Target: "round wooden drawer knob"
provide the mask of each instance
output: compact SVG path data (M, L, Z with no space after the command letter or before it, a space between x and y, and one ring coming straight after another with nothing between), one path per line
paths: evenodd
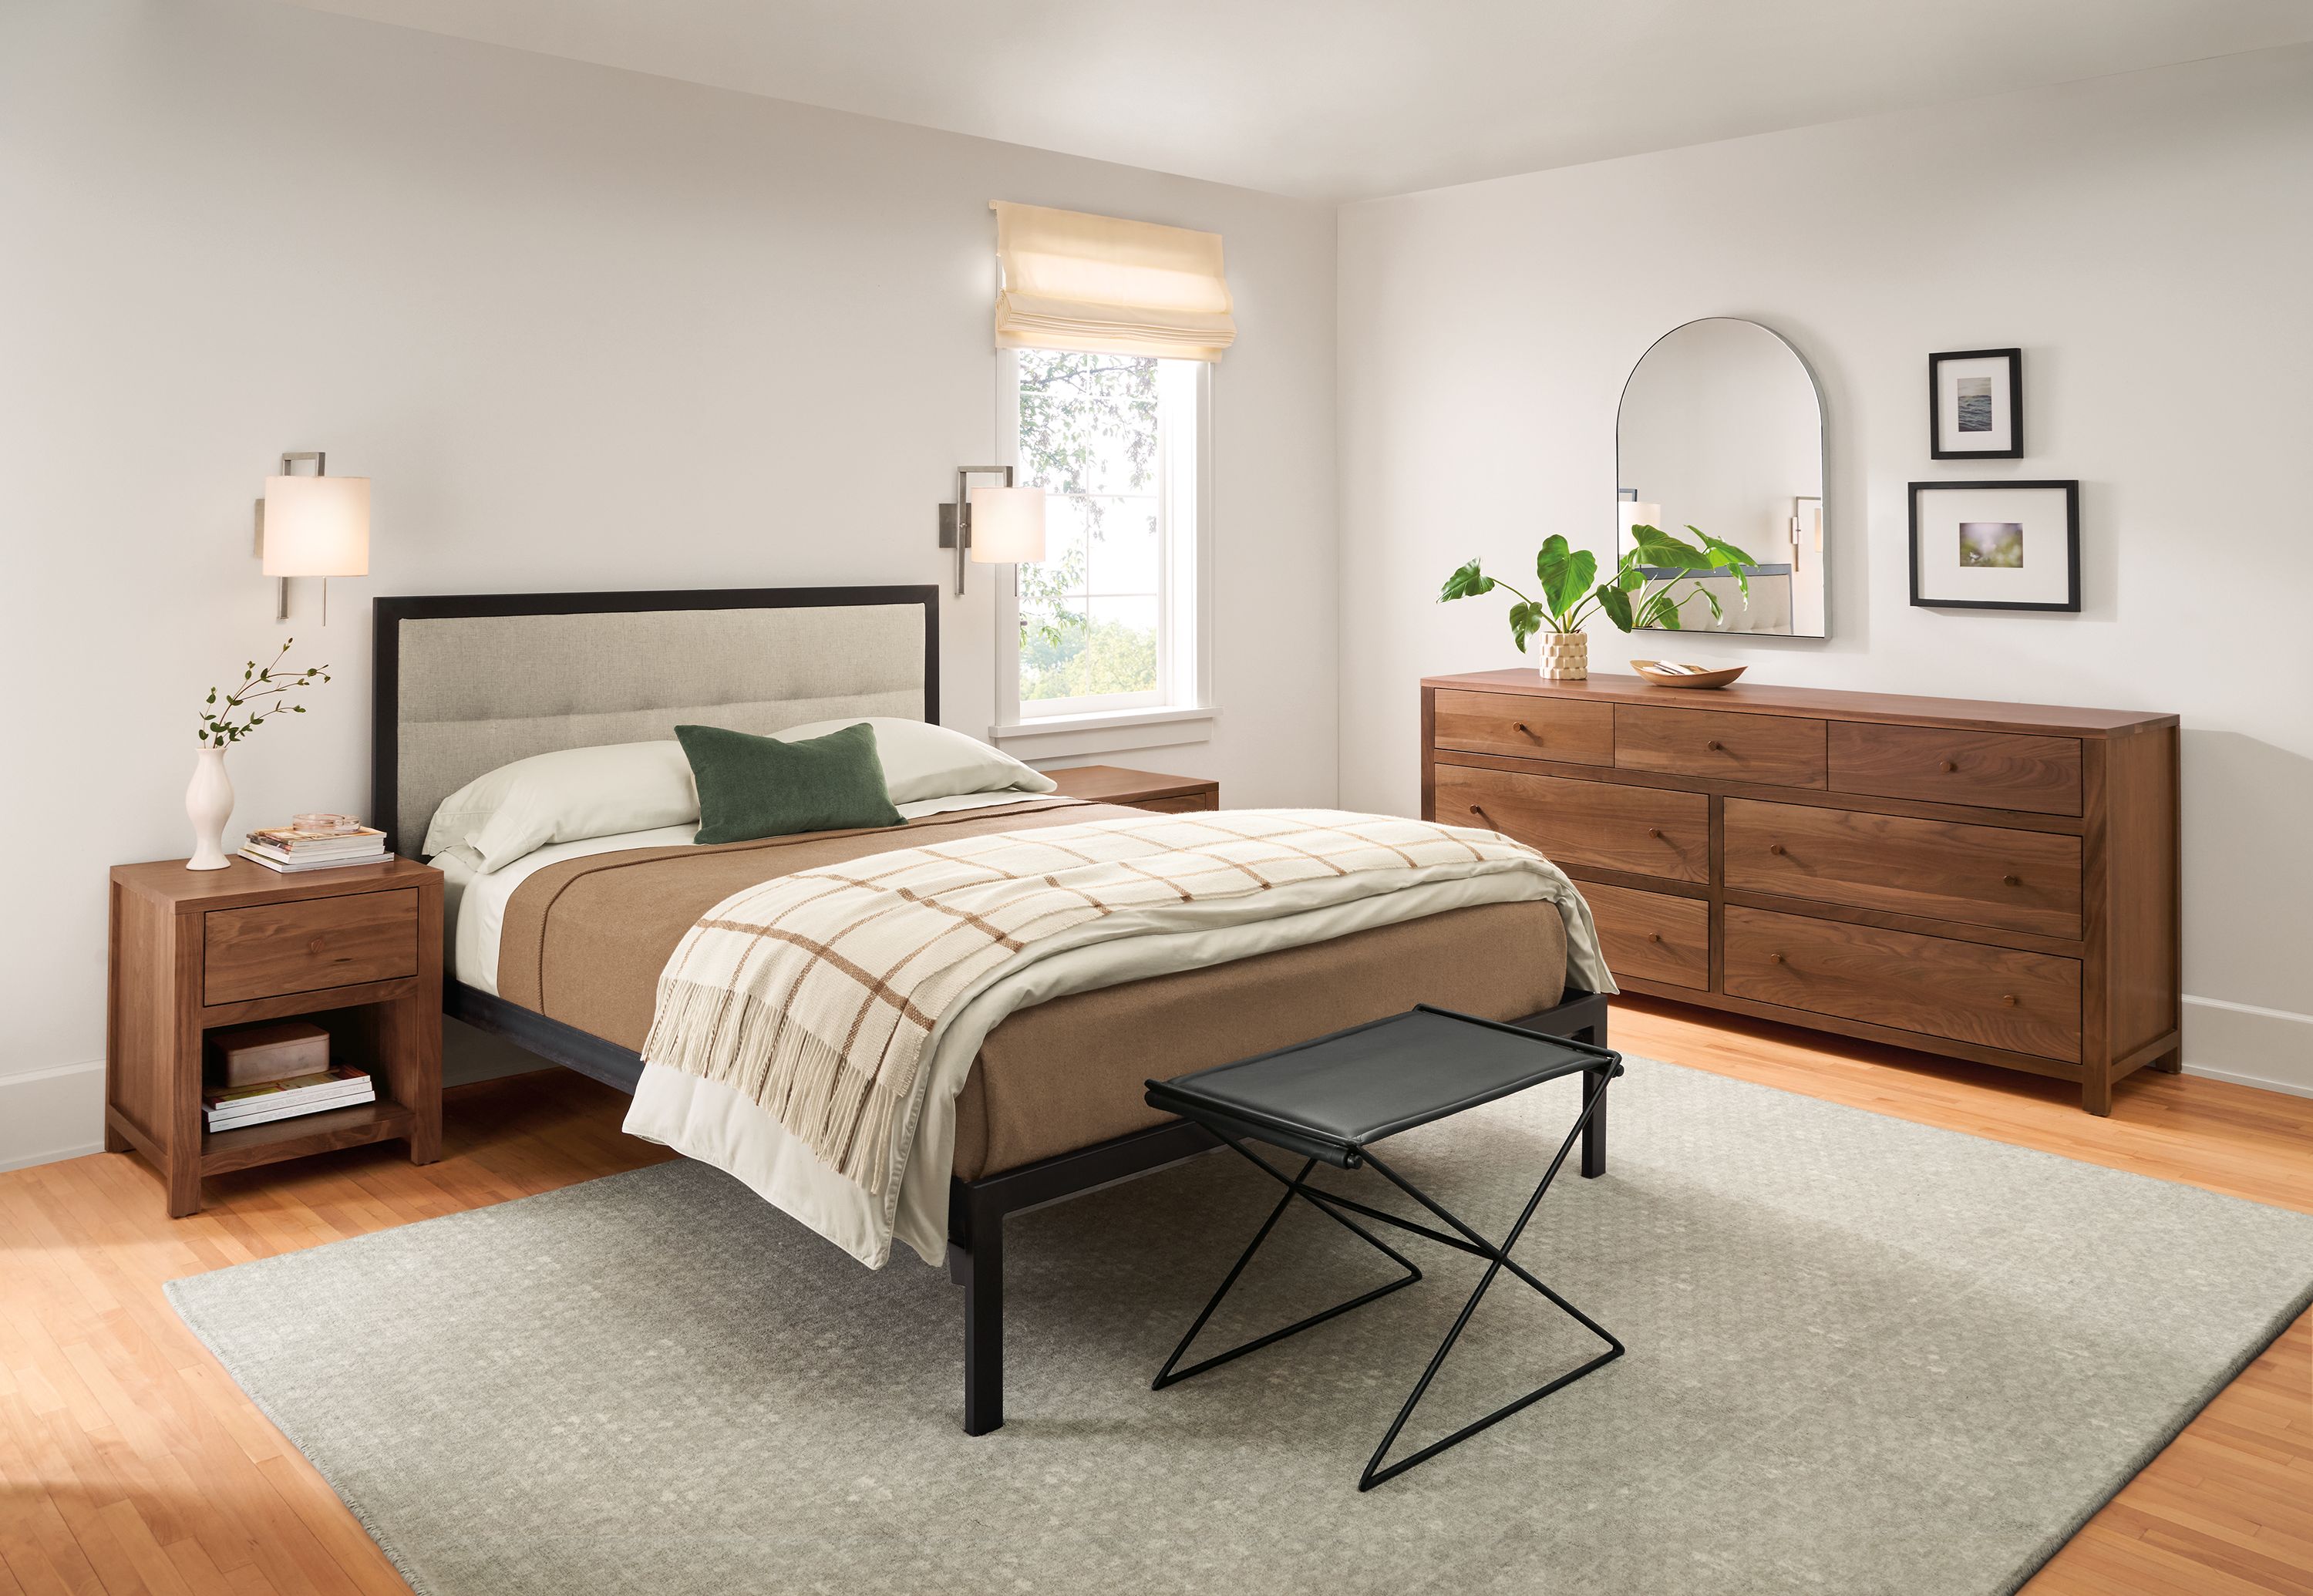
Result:
M2003 885L2012 887L2021 886L2020 877L2013 874L2007 874L2002 877Z
M1957 772L1957 767L1955 762L1948 760L1940 761L1940 770L1947 773Z
M1649 931L1647 935L1647 939L1651 943L1659 943L1663 940L1659 932Z
M1469 807L1469 813L1483 817L1483 811L1480 806L1473 804Z
M1514 723L1514 729L1523 735L1533 736L1531 729L1525 722Z
M1660 839L1663 834L1660 829L1656 827L1649 827L1647 833L1650 839Z
M1785 963L1785 956L1778 952L1769 955L1769 962L1772 964L1781 965Z
M1706 750L1713 752L1724 751L1722 744L1719 740L1711 740L1706 743Z
M1785 854L1786 851L1785 846L1778 842L1770 845L1768 851L1772 855L1781 856Z
M2002 1001L2004 1006L2014 1007L2018 1005L2018 998L2013 994L2003 994Z

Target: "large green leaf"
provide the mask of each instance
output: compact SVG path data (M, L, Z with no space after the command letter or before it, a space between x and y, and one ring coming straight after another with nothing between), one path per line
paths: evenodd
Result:
M1571 551L1564 536L1553 533L1545 542L1536 558L1536 571L1552 617L1563 620L1588 591L1596 573L1596 557L1588 551Z
M1474 558L1455 570L1443 586L1439 596L1440 603L1491 592L1495 585L1492 579L1482 574L1480 560Z
M1690 525L1687 529L1700 540L1713 568L1728 570L1734 577L1738 589L1746 600L1748 596L1747 578L1741 568L1757 564L1754 557L1739 547L1701 532L1699 528Z
M1526 651L1527 639L1543 627L1544 618L1540 604L1524 602L1512 604L1509 619L1516 644L1521 652Z
M1686 570L1711 569L1711 561L1704 552L1650 525L1640 525L1631 529L1640 565Z
M1623 587L1615 583L1603 585L1597 589L1596 595L1601 609L1620 630L1628 633L1633 630L1633 613L1630 600Z

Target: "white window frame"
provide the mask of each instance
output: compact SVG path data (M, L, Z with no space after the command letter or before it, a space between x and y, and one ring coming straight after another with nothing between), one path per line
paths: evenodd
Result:
M998 585L995 609L995 719L990 739L1026 759L1053 758L1208 740L1215 719L1210 625L1213 588L1212 436L1211 364L1199 361L1186 375L1194 384L1194 457L1184 461L1167 450L1157 472L1160 526L1159 683L1156 692L1023 703L1019 694L1019 606L1016 567ZM1018 466L1018 364L1016 351L1003 348L997 356L997 463Z

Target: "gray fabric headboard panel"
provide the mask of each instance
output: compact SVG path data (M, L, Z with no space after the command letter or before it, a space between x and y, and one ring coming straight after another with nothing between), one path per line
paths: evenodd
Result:
M502 600L394 599L377 601L379 813L389 816L396 851L415 856L438 804L470 780L511 761L563 748L672 737L675 724L695 722L764 734L839 716L937 716L933 589L912 588L518 596ZM533 613L456 613L495 602ZM606 607L563 609L594 600ZM638 607L663 597L668 608Z

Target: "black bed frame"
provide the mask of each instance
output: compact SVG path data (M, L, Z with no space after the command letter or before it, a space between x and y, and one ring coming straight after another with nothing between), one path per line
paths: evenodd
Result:
M946 1257L950 1276L964 1289L964 1431L975 1437L1003 1424L1003 1248L1006 1218L1170 1167L1221 1145L1208 1131L1186 1121L1174 1121L969 1182L952 1177ZM397 802L399 624L403 619L822 605L917 604L923 607L926 641L925 719L937 722L937 587L912 586L400 597L374 600L373 816L391 833ZM460 982L444 983L444 1013L472 1026L499 1034L525 1050L631 1095L643 1070L641 1057L626 1048ZM1524 1028L1607 1046L1607 1002L1600 994L1570 990L1557 1007L1515 1022ZM1582 1151L1584 1175L1603 1172L1604 1104Z

